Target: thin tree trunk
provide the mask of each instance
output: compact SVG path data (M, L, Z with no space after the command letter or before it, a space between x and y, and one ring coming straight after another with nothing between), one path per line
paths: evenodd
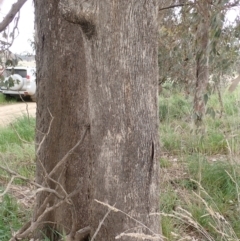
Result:
M197 8L200 18L200 22L197 30L196 37L197 48L196 57L196 82L194 100L194 119L196 126L201 125L203 118L205 114L205 103L204 96L206 93L209 80L209 23L209 5L206 0L202 0L197 2Z

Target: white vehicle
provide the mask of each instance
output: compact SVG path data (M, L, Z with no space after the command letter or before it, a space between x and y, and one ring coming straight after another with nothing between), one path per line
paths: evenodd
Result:
M36 101L36 69L34 68L22 67L9 67L5 69L3 73L4 79L2 82L1 87L1 91L4 95L9 96L21 97L28 96L34 101Z

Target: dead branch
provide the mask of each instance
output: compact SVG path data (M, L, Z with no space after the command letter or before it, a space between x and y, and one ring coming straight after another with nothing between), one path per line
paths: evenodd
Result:
M194 3L181 3L183 4L178 4L172 5L165 7L161 8L160 7L158 11L161 11L170 9L178 7L189 6L194 5Z
M19 95L20 98L22 102L24 102L26 106L26 110L28 118L28 122L30 123L30 117L29 113L28 104L23 98L22 95Z
M97 235L105 220L112 210L110 209L108 209L108 211L104 216L102 220L100 222L92 238L91 237L91 241L94 241Z
M13 4L10 10L6 16L5 16L3 20L0 24L0 32L4 31L6 28L12 21L16 15L20 10L21 8L27 0L18 0L17 2Z
M72 236L70 232L70 234L66 236L64 240L69 241L78 240L82 240L86 238L87 238L87 237L90 233L90 226L86 226L88 227L85 227L81 229L76 232L75 236Z
M66 155L62 158L49 174L48 174L40 159L39 161L42 166L44 174L45 179L41 185L30 180L20 175L14 171L7 167L0 166L4 170L8 172L12 176L11 180L15 178L19 178L28 182L37 187L36 194L40 192L46 192L47 195L43 202L38 209L33 219L21 228L18 232L14 234L10 241L15 241L24 238L29 237L42 223L47 214L60 207L61 205L66 204L70 205L70 209L72 214L72 225L71 230L67 236L67 241L78 240L84 237L88 236L90 232L90 227L86 227L77 231L76 226L76 211L71 198L76 195L79 191L79 185L77 185L76 189L69 194L67 192L61 184L59 180L54 180L51 176L56 173L63 164L66 164L68 158L75 150L84 140L88 130L91 126L87 125L80 139L73 148L68 151ZM57 198L55 202L56 203L49 207L49 202L53 196L54 194ZM55 189L50 188L48 185L48 181L52 181L55 185ZM40 144L39 148L45 139L43 139ZM51 131L49 127L48 133L44 137ZM53 117L49 125L52 123Z
M163 241L164 239L165 238L161 235L156 233L144 224L135 218L121 210L115 207L115 205L112 206L106 203L99 201L95 199L94 201L106 207L111 211L115 212L119 212L123 214L138 224L142 227L143 227L151 233L153 235L147 235L143 233L126 233L126 231L115 237L115 239L119 239L122 237L130 237L139 238L143 240L152 240ZM110 212L108 212L100 223L96 232L95 231L96 235L101 226L109 213ZM93 238L92 237L91 241L94 241L94 237L95 239L94 235Z
M21 142L32 145L33 144L21 138L20 134L18 133L16 129L12 123L10 123L10 125L18 137Z
M46 182L44 182L43 181L42 186L46 185L44 184L48 185L48 182L47 181L52 181L55 185L56 183L56 188L58 185L64 194L64 195L68 195L67 194L64 188L59 181L60 180L57 181L50 177L49 176L44 166L43 165L41 160L38 160L41 165L42 168L45 175L44 176L45 179L48 179L44 181ZM59 179L60 179L61 174L60 176L59 174Z
M8 183L6 188L5 189L0 195L0 197L3 197L9 190L11 186L11 185L13 182L15 178L13 177L11 177L11 179Z
M86 127L83 133L81 138L72 149L70 149L62 159L57 164L53 169L48 175L50 177L54 174L55 174L59 167L63 165L67 160L68 158L75 150L84 140L88 130L89 130L90 126L88 125L86 125Z
M75 236L75 240L82 240L82 239L87 237L90 233L90 226L88 226L86 227L81 229L77 231Z
M159 239L160 240L164 240L162 239L163 237L158 234L157 234L144 224L135 218L121 210L116 208L114 204L114 206L112 206L108 204L95 199L94 200L94 201L106 207L110 210L114 212L119 212L123 214L129 218L134 221L138 224L139 224L147 230L154 236L152 237L158 237Z
M25 181L33 185L38 188L36 192L36 193L45 191L46 192L52 193L56 195L59 199L63 199L64 197L60 195L55 190L48 188L44 187L41 185L23 176L12 170L1 165L0 164L0 169L1 169L7 172L11 175L12 175L10 182L8 183L4 192L0 194L0 197L4 195L7 191L6 190L10 190L9 189L13 181L17 178Z
M208 3L209 4L217 8L219 8L219 10L223 10L236 7L240 6L239 1L234 1L236 2L226 4L224 5L220 8L217 5L212 3L212 1L207 1ZM165 10L172 9L177 7L192 6L196 5L196 3L179 3L181 4L176 4L165 7L159 8L158 10L159 12Z
M49 109L48 107L48 111L51 117L50 123L49 126L47 133L44 134L44 136L41 141L38 145L38 147L36 151L36 155L37 155L41 148L41 147L45 140L48 135L49 135L51 128L54 118Z
M86 227L77 231L76 218L76 211L71 198L76 195L79 191L79 183L73 191L69 195L61 184L59 174L58 176L58 180L55 180L52 176L57 173L62 165L66 164L68 158L82 142L83 142L90 127L89 125L86 125L84 130L80 139L73 148L68 151L65 155L52 170L48 173L45 168L43 164L40 159L39 161L42 167L44 175L44 180L42 184L39 184L23 176L12 170L6 165L6 167L0 165L0 169L4 170L12 176L10 181L8 184L6 190L2 193L5 194L8 190L15 178L21 179L35 186L37 189L35 193L36 194L40 192L45 192L47 193L46 197L43 202L38 209L35 215L31 221L26 223L18 232L14 233L10 241L16 241L20 239L29 237L43 222L45 217L51 212L59 207L64 204L70 205L70 209L72 214L72 225L71 230L67 236L68 241L77 240L83 237L87 237L90 232L90 227ZM48 132L44 136L38 147L38 151L40 149L46 137L50 131L53 118L49 110L49 112L52 118L50 122L50 126ZM52 206L49 205L49 201L52 199L53 195L57 198ZM55 189L51 188L48 184L49 180L55 184ZM20 140L22 138L19 136Z
M56 209L65 203L69 203L69 199L70 199L78 193L78 189L77 189L71 193L66 197L62 200L53 205L54 206L49 207L47 206L43 213L37 217L36 221L32 221L29 227L23 232L22 233L18 232L15 235L10 241L18 240L24 238L29 237L38 227L41 223L45 216L52 211Z

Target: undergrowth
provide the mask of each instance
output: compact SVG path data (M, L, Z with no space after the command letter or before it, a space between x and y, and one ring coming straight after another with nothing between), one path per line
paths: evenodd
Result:
M168 89L159 97L160 127L161 148L162 154L160 161L162 172L160 203L161 201L161 223L163 234L167 241L192 240L211 241L240 241L240 165L238 160L240 139L239 135L240 121L239 91L231 93L223 92L223 112L216 94L211 95L208 102L208 107L211 111L207 114L203 124L204 128L198 132L192 123L192 101L179 91ZM8 167L18 171L23 176L33 178L35 166L34 161L34 147L33 142L34 138L35 120L25 116L5 128L0 128L0 145L1 165L7 164ZM6 194L1 200L0 211L0 216L4 218L0 221L0 240L7 241L12 230L18 229L25 216L22 214L21 207L16 202L15 198ZM10 176L1 170L0 175L1 183ZM19 181L14 184L23 186L23 182Z
M16 98L6 97L4 94L0 93L0 105L10 104L11 103L15 103L16 102Z
M35 119L27 116L22 116L6 127L0 127L0 165L4 167L8 168L16 172L25 177L32 179L34 178L35 168L34 158L35 154L34 146L35 130ZM30 211L17 202L17 198L12 194L6 194L2 196L1 194L4 190L11 177L6 171L0 169L0 238L1 241L7 241L11 236L11 232L18 230L25 221L27 216ZM12 185L26 185L26 183L21 180L15 179Z
M207 106L210 110L210 114L206 114L202 129L198 132L192 123L192 101L183 94L176 91L171 96L170 91L166 91L159 97L160 129L162 156L160 162L162 169L163 176L161 198L162 231L167 241L189 240L236 241L240 241L240 165L238 157L240 153L239 145L240 145L240 118L239 89L233 93L224 92L222 97L223 103L223 112L219 103L218 96L214 94L210 96Z
M0 240L2 241L9 240L11 237L12 229L16 230L20 228L24 219L26 214L24 212L17 203L15 199L7 194L3 196L3 197L0 204Z

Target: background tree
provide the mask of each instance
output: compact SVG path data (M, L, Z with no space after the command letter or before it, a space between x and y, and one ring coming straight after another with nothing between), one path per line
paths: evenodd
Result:
M233 2L225 1L212 1L203 0L194 2L190 1L173 1L166 6L162 5L160 10L165 16L160 26L159 53L160 79L160 83L170 81L179 85L185 88L185 93L193 98L193 110L196 123L201 120L206 112L205 104L209 95L209 81L210 79L218 91L220 82L233 75L239 60L239 55L238 51L239 43L236 31L238 24L228 23L227 12L230 8L236 7L239 3L237 1Z
M210 12L210 5L207 1L201 0L203 1L198 1L196 5L198 17L199 18L198 25L196 31L196 81L194 95L194 107L193 105L194 113L194 121L197 126L202 123L202 120L205 114L205 101L204 96L206 93L207 87L209 80L209 63L210 41L209 35L210 25L210 21L211 17Z

